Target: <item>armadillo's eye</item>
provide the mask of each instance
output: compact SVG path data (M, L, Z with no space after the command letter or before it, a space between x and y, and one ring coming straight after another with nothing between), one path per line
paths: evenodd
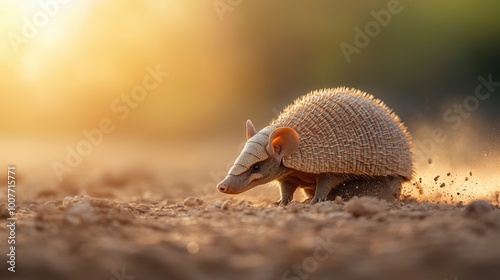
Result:
M260 164L254 164L251 168L251 172L254 173L259 171L260 169Z

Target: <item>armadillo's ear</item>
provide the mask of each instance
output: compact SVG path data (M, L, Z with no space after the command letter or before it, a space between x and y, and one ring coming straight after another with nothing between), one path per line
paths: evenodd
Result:
M269 137L269 143L266 148L268 154L275 157L280 160L284 157L292 154L298 149L300 140L299 136L296 131L292 128L288 127L281 127L274 130Z
M251 138L251 137L257 133L257 132L252 122L250 121L252 120L247 120L246 124L246 128L247 140Z

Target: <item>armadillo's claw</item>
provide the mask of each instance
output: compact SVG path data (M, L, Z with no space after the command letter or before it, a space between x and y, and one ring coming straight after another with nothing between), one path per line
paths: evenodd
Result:
M273 205L278 206L286 206L292 201L289 199L285 199L281 198L281 199L273 203Z
M316 196L312 198L309 202L309 204L313 204L321 202L327 201L327 198L325 197L316 197Z

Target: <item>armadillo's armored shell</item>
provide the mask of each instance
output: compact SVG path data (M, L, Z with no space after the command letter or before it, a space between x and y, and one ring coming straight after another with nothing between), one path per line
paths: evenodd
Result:
M268 126L257 133L247 140L244 147L242 151L228 172L229 175L233 175L237 176L250 169L252 165L256 163L264 160L268 158L269 156L266 150L266 147L269 142L269 136L274 129Z
M271 123L272 128L287 126L295 129L300 136L300 144L298 150L293 154L283 159L283 164L290 168L309 173L342 173L373 176L398 175L410 180L413 172L411 148L411 138L406 129L397 116L379 100L368 94L357 90L345 88L335 88L312 92L298 99L283 111L278 118Z

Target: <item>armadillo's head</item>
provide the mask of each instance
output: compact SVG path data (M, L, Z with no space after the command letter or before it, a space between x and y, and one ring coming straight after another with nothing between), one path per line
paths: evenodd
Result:
M257 132L251 121L247 120L247 141L241 153L232 166L224 180L217 185L217 188L220 192L230 194L238 194L248 190L258 185L264 184L279 178L285 174L288 169L281 163L283 158L292 154L299 148L299 136L295 130L289 127L282 127L276 128L269 126Z

